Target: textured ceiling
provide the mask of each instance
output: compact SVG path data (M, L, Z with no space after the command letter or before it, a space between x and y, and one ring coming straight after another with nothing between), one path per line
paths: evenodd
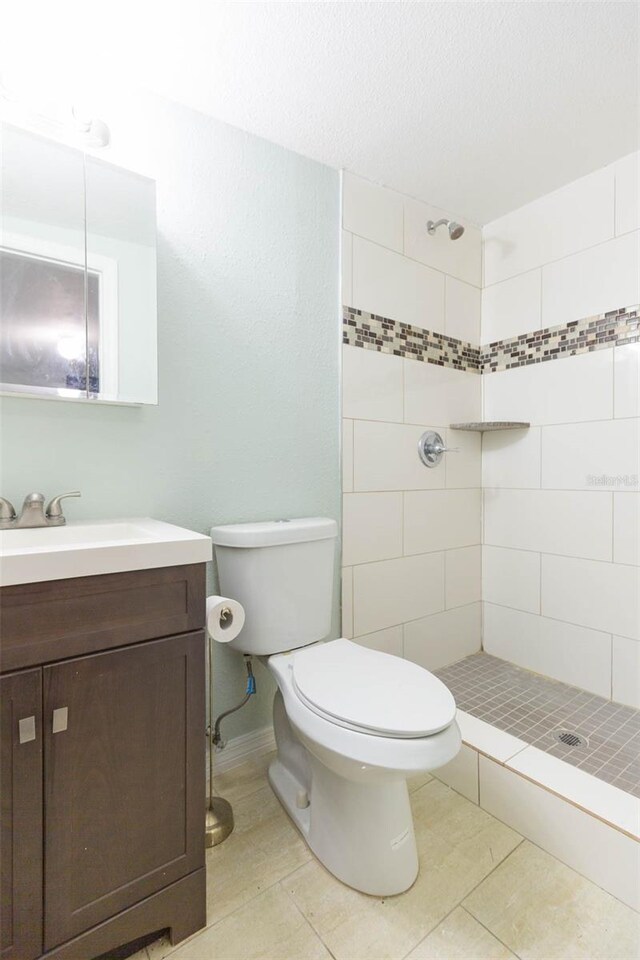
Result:
M330 165L343 168L438 205L482 224L638 147L638 6L633 2L514 0L507 2L254 2L218 3L202 0L162 3L113 3L103 8L110 16L98 19L93 4L84 4L84 20L93 6L94 49L109 52L112 71L132 73L155 91ZM60 24L60 4L52 6ZM91 24L85 24L84 37L91 35Z

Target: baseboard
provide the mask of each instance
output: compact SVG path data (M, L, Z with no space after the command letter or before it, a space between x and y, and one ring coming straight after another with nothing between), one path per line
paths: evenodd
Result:
M255 759L275 750L275 741L273 727L270 725L265 727L231 739L227 743L223 749L214 751L214 773L220 773L226 771L250 760Z

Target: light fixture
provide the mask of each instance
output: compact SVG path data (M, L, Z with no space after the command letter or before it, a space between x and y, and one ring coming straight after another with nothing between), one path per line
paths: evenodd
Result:
M9 81L4 73L0 78L0 118L30 131L52 137L74 145L94 149L105 147L110 143L110 132L106 123L93 115L86 107L80 107L62 98L53 99L50 94L29 84Z

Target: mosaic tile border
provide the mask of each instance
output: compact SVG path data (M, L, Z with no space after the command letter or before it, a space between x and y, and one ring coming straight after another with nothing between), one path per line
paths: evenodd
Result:
M640 338L640 321L637 315L640 307L636 305L611 311L606 313L520 335L513 338L492 343L482 348L482 374L490 373L556 359L567 356L574 356L602 349L637 342Z
M462 370L480 371L480 349L471 344L449 336L345 306L343 314L343 343L430 363Z
M345 306L343 313L343 343L469 372L488 374L632 343L640 342L640 306L635 305L494 342L482 347L439 333Z

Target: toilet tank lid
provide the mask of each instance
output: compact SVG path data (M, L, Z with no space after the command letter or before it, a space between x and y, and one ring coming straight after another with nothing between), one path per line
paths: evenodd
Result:
M319 517L313 517L235 524L212 527L210 533L214 545L242 548L252 548L328 539L335 539L337 535L337 524L335 520Z

